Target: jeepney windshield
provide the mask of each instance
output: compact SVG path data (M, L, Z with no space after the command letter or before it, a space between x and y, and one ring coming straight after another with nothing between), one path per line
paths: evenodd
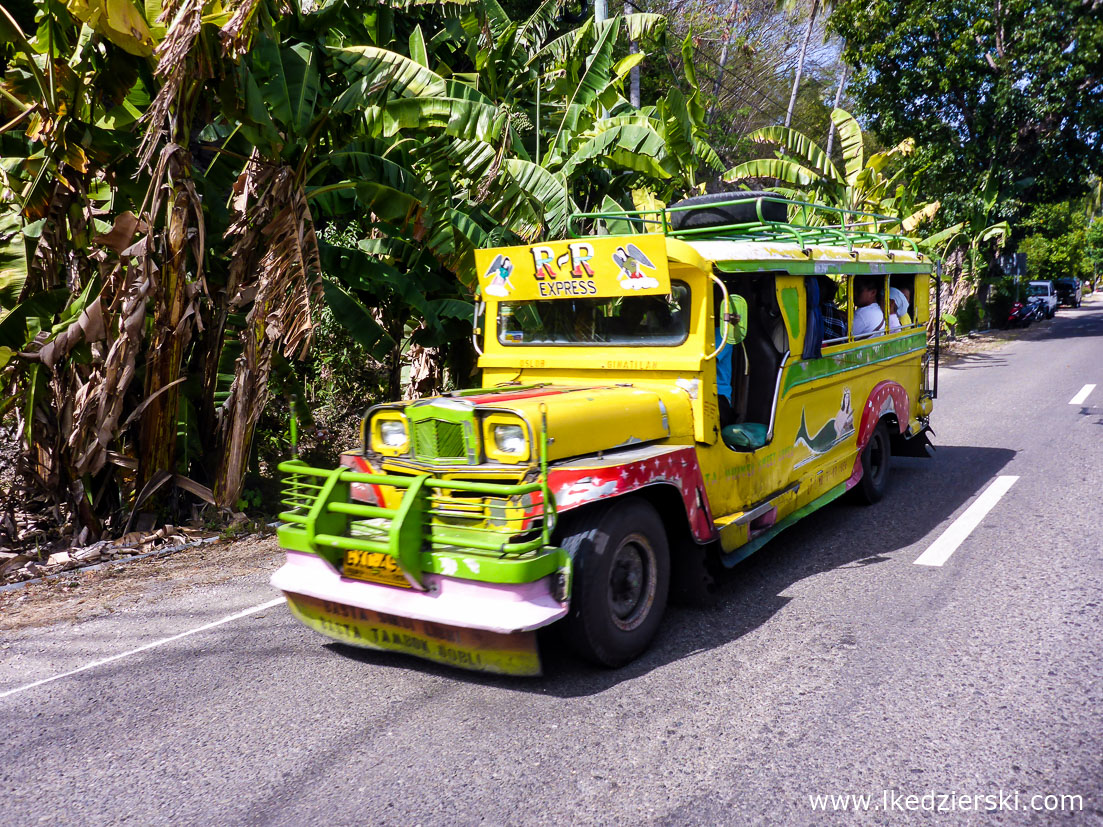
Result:
M687 339L690 320L690 289L684 282L672 281L670 295L625 296L503 302L499 304L497 324L499 341L504 345L637 346L678 346Z

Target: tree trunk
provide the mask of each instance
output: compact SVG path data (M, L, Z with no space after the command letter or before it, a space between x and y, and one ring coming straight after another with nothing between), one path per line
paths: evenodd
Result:
M639 108L641 104L640 77L640 67L636 66L630 70L629 83L630 91L629 98L630 102L634 107ZM632 5L630 0L625 0L624 7L624 15L632 14ZM635 54L639 52L639 48L637 43L633 41L630 44L630 53Z
M793 85L784 124L788 128L791 123L804 66L808 44L810 40L819 6L819 0L813 0L806 31L802 43L798 58Z
M717 72L717 77L714 83L712 97L713 99L707 117L707 122L711 124L718 106L720 89L725 70L729 49L734 31L735 17L738 7L738 0L732 0L727 16L727 31L719 61Z
M834 99L833 110L839 108L842 94L846 81L848 72L848 66L843 62L840 79L836 94ZM830 159L832 151L835 131L835 126L832 120L829 130L826 148L826 156Z
M172 187L165 205L165 223L163 231L163 261L159 272L149 271L154 285L150 298L154 307L153 328L146 371L144 394L146 399L154 397L142 415L138 449L138 491L159 471L175 472L177 437L178 387L164 389L180 377L184 354L190 338L191 328L189 322L192 299L187 273L190 221L198 205L194 203L190 186L190 155L184 147L170 143L163 149L164 176L154 176Z

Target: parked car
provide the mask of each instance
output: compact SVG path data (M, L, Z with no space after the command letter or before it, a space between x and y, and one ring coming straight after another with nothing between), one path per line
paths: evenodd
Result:
M1079 307L1082 300L1082 288L1080 279L1073 277L1057 279L1055 283L1059 304L1064 304L1073 307Z
M1057 310L1058 304L1058 297L1054 283L1050 280L1030 281L1026 288L1026 295L1028 299L1037 297L1044 305L1046 318L1053 318Z

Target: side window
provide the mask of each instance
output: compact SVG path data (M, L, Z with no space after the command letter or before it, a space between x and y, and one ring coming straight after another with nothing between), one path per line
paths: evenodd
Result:
M834 277L827 275L818 275L816 278L819 290L821 313L824 325L823 346L827 347L848 342L848 316L847 307L849 300L848 278L844 277Z
M853 277L851 282L852 326L852 338L856 340L869 338L882 335L886 332L886 277L860 275Z
M914 299L915 295L916 277L910 274L896 275L890 277L890 288L889 292L890 310L898 319L900 326L904 329L912 327L919 323Z

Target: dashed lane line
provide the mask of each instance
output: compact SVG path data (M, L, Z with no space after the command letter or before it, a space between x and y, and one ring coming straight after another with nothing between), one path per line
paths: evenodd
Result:
M1019 478L1018 476L999 476L981 494L914 562L918 565L933 566L942 566L978 525L987 514L999 501Z
M201 626L136 648L77 668L63 673L15 688L0 693L0 699L83 672L129 656L167 644L175 641L243 618L282 604L286 599L281 597Z
M1069 402L1070 405L1079 405L1084 403L1089 395L1093 392L1096 387L1096 384L1086 384Z

